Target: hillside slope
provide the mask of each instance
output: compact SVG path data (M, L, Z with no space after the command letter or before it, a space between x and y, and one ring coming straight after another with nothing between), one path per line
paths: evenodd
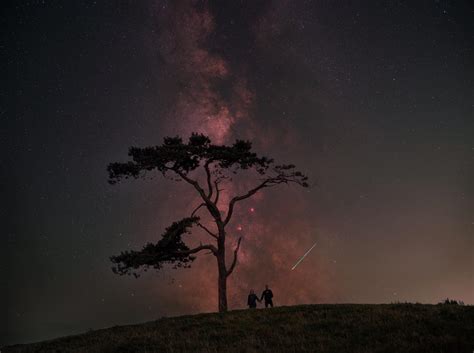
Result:
M223 314L203 314L163 319L138 325L120 326L28 345L19 345L2 348L1 353L19 352L179 352L352 352L472 352L474 348L474 306L444 305L399 304L381 305L348 305L309 305L268 309L234 311Z

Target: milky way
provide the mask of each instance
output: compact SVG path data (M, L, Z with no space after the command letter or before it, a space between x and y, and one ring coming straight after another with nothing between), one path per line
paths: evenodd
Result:
M236 138L249 138L262 149L278 141L280 135L271 129L263 130L255 116L255 106L258 102L254 87L248 87L246 60L239 61L238 67L227 60L215 50L211 50L209 42L211 37L216 34L216 22L206 2L163 2L154 7L154 23L159 34L156 43L149 43L157 46L159 54L166 66L174 75L180 87L167 114L167 131L188 137L192 131L207 134L216 143L231 143ZM243 236L244 241L240 253L238 269L232 279L229 288L229 300L232 307L242 307L245 303L246 294L250 288L262 289L265 283L270 283L278 295L277 302L282 304L312 302L327 298L327 288L320 279L324 270L320 266L309 268L304 273L287 273L289 262L298 257L312 237L309 223L294 214L309 206L302 200L290 204L281 200L268 210L266 197L260 194L245 203L235 215L229 229L229 249L233 248L238 237ZM179 274L178 286L183 293L181 300L199 311L215 310L217 299L215 259L195 263L196 269L188 274ZM250 25L252 43L248 43L249 49L270 44L264 33L271 35L276 31L276 26L269 28L268 20L275 8L269 6ZM255 185L257 180L244 177L225 185L219 205L225 212L230 198ZM275 225L274 215L287 213L284 225ZM199 200L191 191L181 197L191 199L198 206ZM286 194L291 192L302 193L302 190L271 191ZM308 277L312 277L312 287L303 286ZM210 241L204 237L196 235L194 241ZM283 230L292 229L292 236ZM294 288L284 286L290 281ZM286 130L285 135L290 136L292 132ZM290 246L289 237L295 238ZM222 86L226 87L224 96Z
M191 132L200 132L210 136L215 143L229 142L235 124L239 121L249 119L249 111L254 100L254 95L247 86L245 77L239 77L239 72L235 72L228 62L217 53L211 53L208 47L209 38L215 31L214 19L206 3L197 5L193 2L163 2L154 7L157 30L160 34L156 43L151 43L157 46L160 54L167 66L174 74L181 88L170 109L168 118L170 123L169 131L177 131L180 135L189 136ZM225 98L218 88L219 85L229 85L229 97Z

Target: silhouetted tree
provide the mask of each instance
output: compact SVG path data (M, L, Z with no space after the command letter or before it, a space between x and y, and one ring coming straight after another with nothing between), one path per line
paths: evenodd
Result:
M165 263L172 264L174 268L189 267L197 253L204 251L211 253L216 257L218 270L218 308L220 312L227 311L226 283L237 263L237 257L242 237L238 238L230 266L226 266L226 227L230 221L237 203L251 197L259 191L279 185L293 183L307 188L307 177L295 169L295 165L275 165L273 159L260 157L252 151L252 144L248 141L237 140L233 145L214 145L207 136L193 133L186 144L180 137L166 137L160 146L140 148L131 147L128 152L132 160L125 163L112 163L108 166L109 182L114 184L123 178L139 178L151 171L157 171L167 178L188 183L195 191L202 201L189 216L174 223L166 229L160 240L156 244L148 243L141 251L124 251L119 255L110 257L114 265L113 271L121 275L128 274L138 275L137 270L151 268L160 269ZM218 206L221 189L220 186L223 181L231 182L231 176L242 170L255 171L260 178L256 185L243 194L232 197L228 203L226 212L221 211ZM212 239L210 243L189 248L184 241L185 234L189 234L193 225L203 229ZM215 230L203 224L197 214L206 209L215 223ZM198 175L198 169L202 174L203 186Z

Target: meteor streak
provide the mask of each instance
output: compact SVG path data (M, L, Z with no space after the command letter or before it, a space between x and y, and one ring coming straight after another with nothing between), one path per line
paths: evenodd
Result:
M316 245L317 242L315 242L311 248L301 257L291 269L292 270L294 270L299 264L310 252Z

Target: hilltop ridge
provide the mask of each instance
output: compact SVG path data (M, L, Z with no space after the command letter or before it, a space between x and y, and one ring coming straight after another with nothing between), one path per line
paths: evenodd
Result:
M474 348L474 307L457 305L389 304L370 305L366 304L338 304L336 305L306 305L265 309L231 311L223 314L215 313L167 318L136 325L114 327L32 344L11 346L2 348L1 353L52 352L174 352L340 352L471 352Z

